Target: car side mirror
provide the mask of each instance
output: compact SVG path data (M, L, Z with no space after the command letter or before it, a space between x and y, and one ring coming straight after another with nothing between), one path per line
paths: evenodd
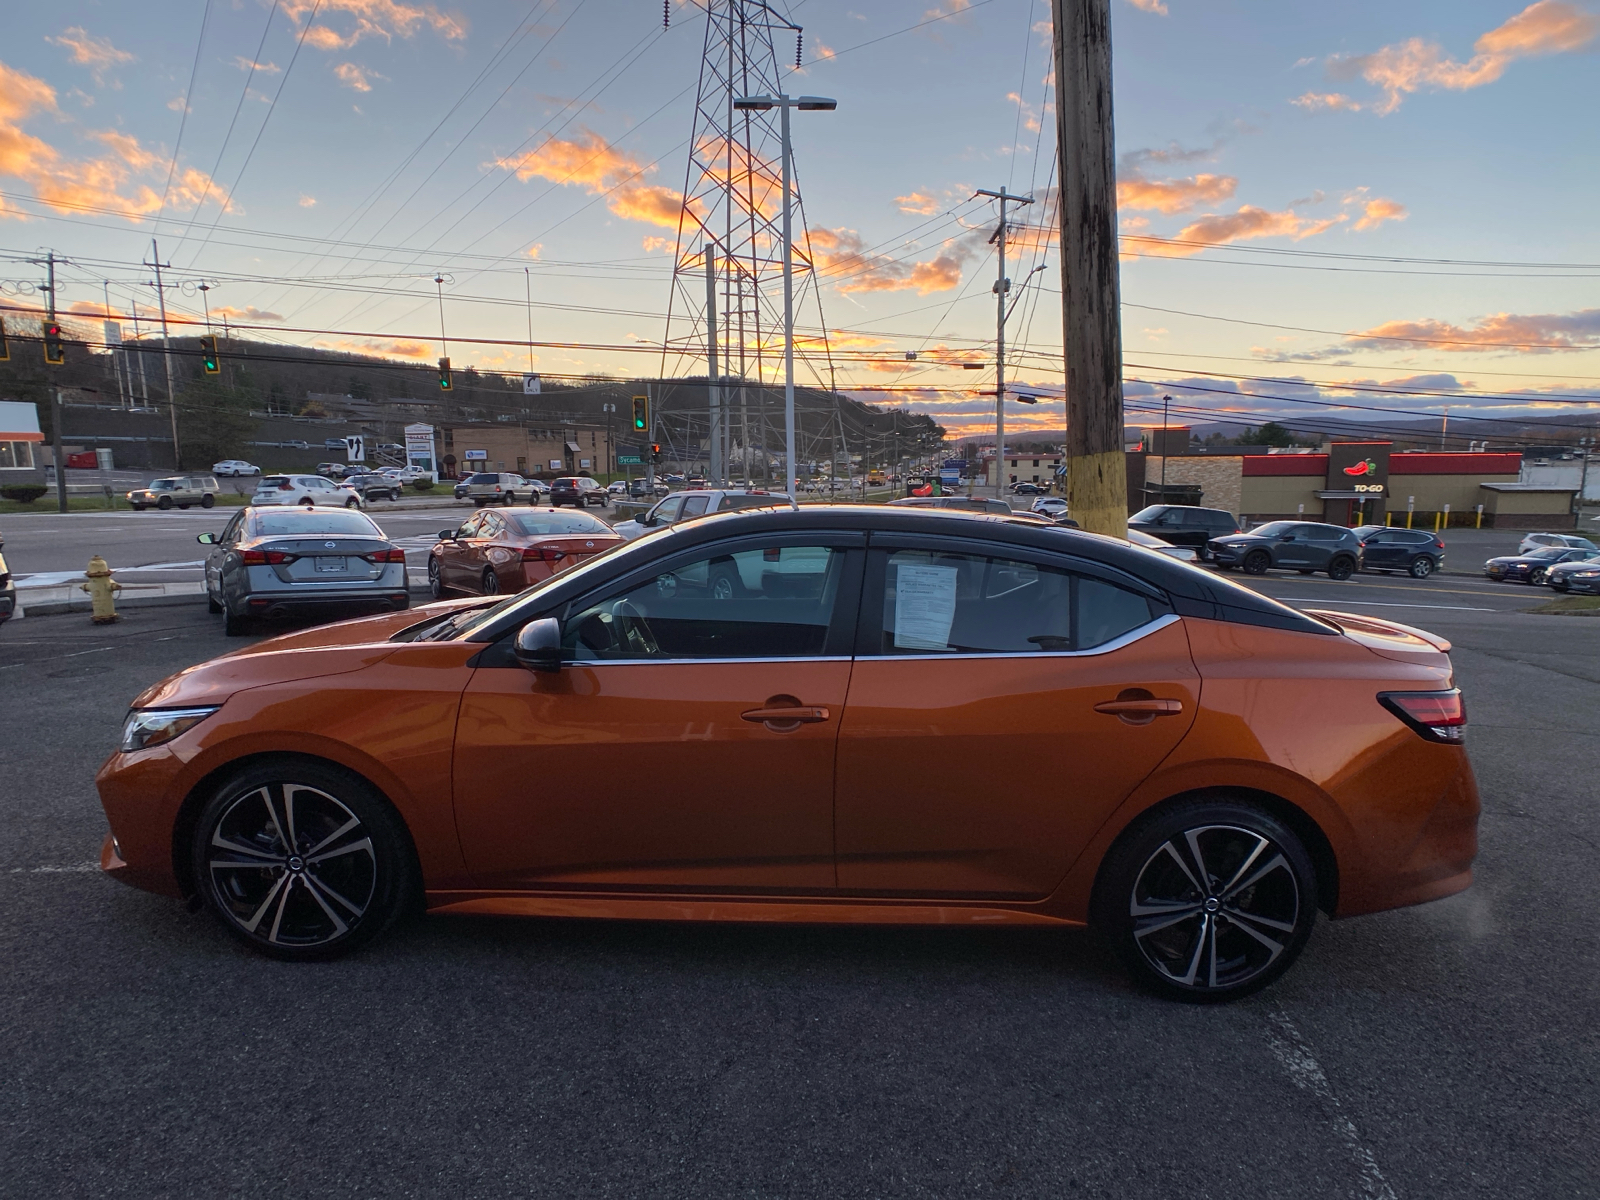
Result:
M200 544L209 545L217 544L219 539L216 534L209 532L198 534L196 539Z
M1293 542L1296 537L1292 534L1284 534L1279 537L1279 542Z
M446 529L439 532L439 538L441 541L448 540L456 540L457 531L453 529Z
M527 623L517 634L514 644L514 654L519 664L530 670L545 672L560 672L562 664L561 632L559 622L554 618L542 618Z

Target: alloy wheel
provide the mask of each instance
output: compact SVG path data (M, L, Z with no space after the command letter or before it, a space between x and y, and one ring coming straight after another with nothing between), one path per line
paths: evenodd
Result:
M1412 561L1409 568L1409 572L1412 577L1420 579L1429 577L1433 570L1432 560L1426 556L1419 556Z
M482 579L482 594L487 595L497 595L500 590L498 577L493 568L485 568Z
M1192 827L1162 843L1145 861L1135 880L1129 902L1133 941L1144 960L1159 978L1184 988L1200 990L1237 989L1270 970L1297 940L1303 902L1295 873L1281 847L1259 832L1227 824Z
M440 575L439 561L437 557L430 555L427 566L427 574L430 596L434 599L440 599L444 597L444 588Z
M1242 568L1245 573L1251 575L1263 575L1271 565L1271 558L1267 551L1261 550L1256 550L1247 554L1242 564Z
M306 949L326 945L344 937L362 921L372 903L378 885L378 861L372 838L361 820L346 805L327 792L303 783L269 783L237 796L214 824L204 854L210 892L224 916L246 935L281 949Z

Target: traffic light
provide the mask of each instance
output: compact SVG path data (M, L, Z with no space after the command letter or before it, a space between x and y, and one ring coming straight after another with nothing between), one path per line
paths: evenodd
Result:
M651 462L658 465L662 460L662 451L660 443L652 443L650 448L651 452Z
M65 357L61 325L54 321L46 321L43 326L44 357L47 364L52 365L64 365Z
M453 387L450 361L449 357L441 357L438 361L438 377L440 390L450 391Z
M637 396L632 399L632 429L637 432L647 432L649 426L648 397Z
M215 336L208 335L200 338L200 344L203 370L205 374L211 375L218 374L220 370L217 351L217 340Z
M0 361L9 361L9 350L5 332L3 318L0 318Z

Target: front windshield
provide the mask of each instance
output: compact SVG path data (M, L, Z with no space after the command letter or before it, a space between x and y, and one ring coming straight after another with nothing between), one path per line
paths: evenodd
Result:
M1148 523L1157 519L1165 512L1165 506L1157 505L1155 506L1148 506L1128 518L1129 521L1142 522Z
M650 538L630 542L617 542L588 558L579 565L553 575L490 607L456 614L427 635L428 640L466 639L514 606L523 604L555 583L565 583L600 569L610 570L610 559L617 555L635 551ZM668 534L669 530L658 531L657 536ZM651 549L645 553L656 553Z
M308 536L331 535L383 537L382 531L369 518L357 511L336 509L330 510L282 511L257 511L253 517L254 536Z
M1296 523L1288 521L1275 521L1263 525L1249 531L1251 534L1268 537L1274 537L1289 532Z
M549 536L610 533L610 528L605 523L590 515L581 513L566 513L557 511L548 513L518 513L508 514L507 518L516 531L526 536Z

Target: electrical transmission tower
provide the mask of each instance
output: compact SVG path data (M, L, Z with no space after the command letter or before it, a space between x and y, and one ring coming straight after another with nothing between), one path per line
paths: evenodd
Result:
M792 36L798 66L803 31L775 7L759 0L693 0L705 17L705 38L676 243L661 373L663 380L706 373L708 386L663 383L654 411L666 418L657 434L669 443L681 437L688 445L673 448L694 458L704 439L709 473L718 478L770 479L768 448L773 442L774 399L783 363L780 111L736 111L734 101L739 97L775 96L783 91L777 41ZM817 385L832 390L832 369L797 177L790 175L796 215L794 238L795 312L814 312L818 335L796 335L798 358ZM829 437L834 416L830 408L827 428L803 421L798 450L802 462L814 458L818 440Z

